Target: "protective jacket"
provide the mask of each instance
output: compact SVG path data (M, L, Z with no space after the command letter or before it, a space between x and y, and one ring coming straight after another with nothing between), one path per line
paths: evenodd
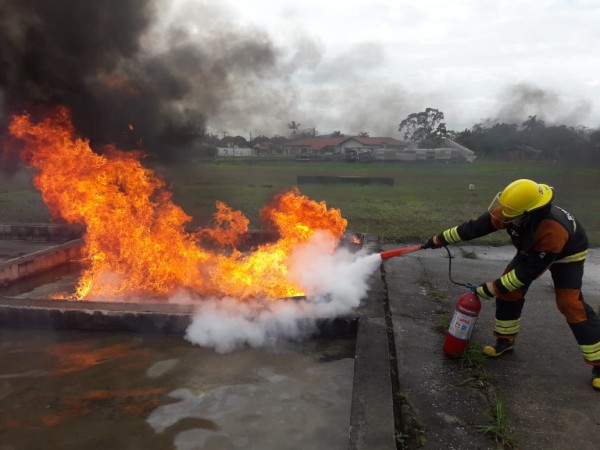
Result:
M517 225L497 219L502 214L498 211L486 212L476 219L467 221L462 224L443 232L438 238L443 244L451 244L481 237L501 229L506 230L519 253L518 263L508 272L493 282L497 293L511 292L529 284L538 277L554 263L564 263L582 261L586 258L588 245L586 234L583 228L570 213L559 207L548 204L543 207L533 211L527 215L523 224Z

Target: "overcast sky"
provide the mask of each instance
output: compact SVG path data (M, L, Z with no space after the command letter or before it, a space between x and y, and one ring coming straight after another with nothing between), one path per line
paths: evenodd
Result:
M520 124L532 114L551 124L600 128L600 0L119 0L94 0L73 8L72 0L0 1L0 49L4 70L0 74L0 117L27 108L64 104L71 110L77 130L97 144L113 142L126 146L138 142L169 157L173 150L191 145L201 130L227 135L290 135L289 123L293 121L324 135L338 130L347 135L366 131L372 136L401 137L397 125L410 114L434 107L444 113L448 130L461 131L485 120Z
M337 130L347 133L366 131L372 135L391 134L398 136L397 125L407 114L433 107L444 112L448 128L459 131L487 118L517 121L535 113L550 123L580 124L593 128L600 127L600 2L595 0L456 0L452 1L430 0L411 1L397 0L254 0L243 1L193 0L195 7L210 8L211 13L219 16L220 26L241 28L270 40L278 52L279 68L248 98L231 99L208 123L212 130L241 128L260 133L286 132L285 124L292 120L325 133ZM285 92L285 109L279 109L272 102L280 103Z

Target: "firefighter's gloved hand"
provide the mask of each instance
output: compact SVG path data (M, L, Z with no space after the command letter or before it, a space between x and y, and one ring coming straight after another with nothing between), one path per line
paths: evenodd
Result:
M442 244L441 240L438 235L432 237L421 247L424 249L436 249L442 247L443 243Z
M488 282L483 284L482 284L476 288L476 294L483 298L488 300L492 300L495 296L496 295L495 288L493 282Z

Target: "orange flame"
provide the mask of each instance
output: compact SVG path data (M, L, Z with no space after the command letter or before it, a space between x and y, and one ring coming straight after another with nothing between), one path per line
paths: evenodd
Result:
M24 142L21 157L28 166L36 170L34 182L53 216L86 226L83 255L84 268L74 297L78 299L101 298L107 299L128 296L164 296L182 288L204 295L229 296L244 299L256 296L285 297L303 294L301 288L288 282L286 260L295 244L304 242L317 230L329 230L337 239L343 235L347 223L338 209L328 209L325 203L312 201L295 190L277 196L274 202L261 211L261 217L276 228L280 237L277 242L263 245L249 255L235 248L248 227L249 220L241 213L218 201L213 227L189 233L184 230L191 219L181 208L174 204L161 178L140 164L140 152L123 152L111 147L103 156L93 152L87 140L77 138L67 108L59 108L55 114L35 124L28 115L13 116L9 129L11 134ZM207 238L217 246L228 247L228 254L201 246L200 241Z

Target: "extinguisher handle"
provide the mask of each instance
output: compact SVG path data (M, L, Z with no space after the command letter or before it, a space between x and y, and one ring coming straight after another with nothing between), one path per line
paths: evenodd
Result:
M466 285L465 285L471 292L476 293L477 289L478 286L475 285L470 283L466 283Z

